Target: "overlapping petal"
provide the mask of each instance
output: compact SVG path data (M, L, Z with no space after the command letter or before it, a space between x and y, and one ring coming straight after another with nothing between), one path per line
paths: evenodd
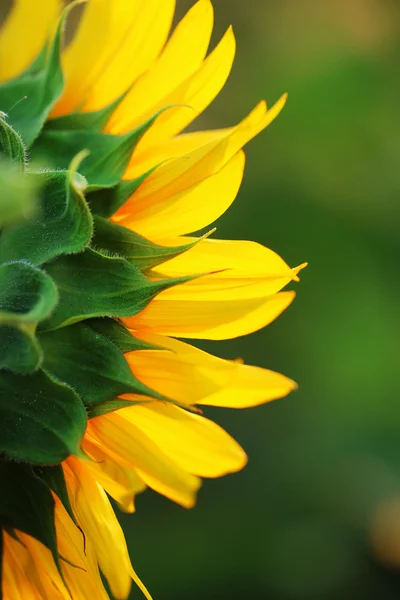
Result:
M103 489L92 475L90 471L83 462L71 457L64 465L64 471L68 485L69 495L74 513L91 541L99 565L110 586L111 590L115 598L120 599L126 598L129 594L131 586L131 578L135 579L148 599L149 594L137 577L133 570L129 557L123 533L108 499Z
M208 48L213 26L213 10L210 0L199 0L185 16L175 29L159 58L145 74L137 81L121 104L113 114L107 127L107 131L114 134L119 134L138 126L160 110L172 103L167 101L168 97L189 77L201 67ZM160 131L158 126L155 131Z
M272 122L282 109L286 100L284 95L269 111L263 101L237 126L211 134L211 140L196 147L183 156L173 158L173 153L168 161L165 148L161 148L160 156L155 153L153 165L162 161L166 161L150 175L133 195L113 217L116 221L145 235L154 232L156 214L169 212L171 215L171 206L180 202L180 206L191 201L190 195L195 193L196 187L210 177L220 172L241 149L249 141ZM126 179L133 179L146 171L146 165L140 164L140 157L136 160L134 155L133 160L125 175ZM198 218L190 228L183 226L180 231L175 227L176 235L196 231ZM218 188L211 194L210 203L214 201L220 188L219 179L215 179ZM168 235L161 224L160 237ZM212 214L214 219L221 214L214 210ZM200 139L204 140L204 133ZM176 149L172 144L172 151Z
M105 106L127 90L137 78L147 70L161 51L167 38L172 21L176 0L153 0L147 3L140 0L91 0L88 4L76 35L64 53L63 66L66 82L64 92L52 112L52 116L58 116L86 106L87 110Z
M54 30L59 16L62 5L61 0L40 0L40 11L36 2L29 0L15 0L7 19L1 31L0 42L0 83L17 76L27 69L38 56ZM3 110L11 107L2 107Z
M145 483L150 487L178 503L188 508L194 505L196 492L200 486L200 480L182 469L144 432L121 411L94 419L89 424L89 434L106 448L130 464ZM133 409L127 409L128 413Z
M278 373L257 367L245 365L240 361L231 361L218 358L181 341L163 336L143 332L135 332L136 337L164 350L150 350L128 353L126 357L132 370L139 379L160 393L181 403L189 405L196 404L219 406L235 408L246 408L285 396L298 387L292 380Z

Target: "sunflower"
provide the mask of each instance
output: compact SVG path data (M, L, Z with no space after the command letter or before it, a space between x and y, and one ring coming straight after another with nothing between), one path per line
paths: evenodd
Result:
M134 512L134 496L149 487L187 508L192 507L203 477L217 477L240 470L246 463L245 452L223 429L203 416L201 406L244 408L285 396L296 387L295 382L275 372L217 358L181 340L186 338L220 340L246 335L271 323L292 301L295 293L279 291L297 277L300 267L292 269L274 252L253 242L217 240L209 236L188 236L210 225L231 205L241 184L245 160L242 147L272 122L285 105L285 95L269 110L263 101L235 127L211 131L182 133L219 93L229 75L236 48L231 27L207 56L214 19L210 0L199 0L170 34L176 0L94 0L73 2L63 9L58 0L15 0L0 35L0 106L3 110L0 121L0 178L3 192L0 207L0 484L1 597L5 600L108 598L101 576L106 579L114 598L127 599L133 578L149 599L149 595L133 571L123 535L108 498L112 497L124 511ZM66 20L75 10L83 11L70 43L63 41Z

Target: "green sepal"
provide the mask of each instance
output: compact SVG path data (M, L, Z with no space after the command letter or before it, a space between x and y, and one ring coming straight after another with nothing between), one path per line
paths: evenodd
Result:
M143 271L150 269L179 255L185 252L196 245L199 240L192 241L186 244L175 247L164 247L150 241L133 231L96 215L94 217L94 236L92 242L93 245L103 250L123 256L131 263Z
M85 324L95 331L103 335L117 346L121 352L125 353L140 350L160 350L160 347L143 341L138 339L121 323L111 318L94 318L86 321Z
M80 168L81 174L86 177L89 185L88 191L116 186L124 174L134 149L141 138L154 122L159 113L127 134L121 135L111 135L95 131L89 131L84 129L70 130L44 130L32 149L32 158L39 160L49 156L53 162L58 168L65 169L76 154L83 149L88 149L88 156Z
M0 498L0 522L2 527L9 530L21 531L39 541L50 550L59 573L65 584L60 564L60 558L58 553L55 523L55 501L49 487L35 474L30 466L1 460L0 465L0 478L3 483Z
M26 161L26 152L24 144L20 136L6 121L3 117L8 116L4 113L0 113L0 155L7 158L10 162L15 163L24 169Z
M155 392L139 381L133 374L123 354L109 339L82 323L41 334L39 339L45 355L43 369L50 374L60 380L68 383L79 395L87 408L105 402L126 393L166 400L165 397Z
M125 400L121 398L116 398L106 402L96 405L91 406L88 410L88 418L90 419L109 414L113 412L117 411L123 408L131 407L144 402Z
M44 182L40 192L40 211L35 215L21 223L6 229L0 239L0 262L25 258L34 264L41 265L61 254L79 252L83 250L90 242L93 231L93 219L83 193L86 186L86 181L80 174L76 172L83 153L75 158L68 171L52 171L37 173L35 177Z
M58 497L72 521L81 532L85 541L85 535L78 522L72 508L69 497L63 469L60 464L52 466L34 467L34 472Z
M28 173L22 173L20 165L15 163L11 163L4 157L0 157L0 188L1 192L0 203L0 228L2 228L23 221L36 213L39 205L39 190L41 182L37 177L32 176Z
M133 180L121 180L116 186L109 188L105 188L93 191L88 193L88 199L93 213L102 217L108 218L115 214L119 208L121 208L147 178L160 165L157 165L140 176Z
M36 324L49 316L57 304L58 296L57 289L54 282L48 274L26 261L14 261L0 265L0 324L14 325L18 326L25 325L33 329Z
M51 119L45 124L45 131L70 131L87 130L101 132L116 109L125 97L128 92L125 92L109 105L97 111L91 112L76 112Z
M71 455L83 456L80 446L86 428L87 416L85 408L79 397L69 386L52 378L41 370L33 374L22 377L6 372L0 372L0 455L21 462L39 465L57 465Z
M40 367L43 356L42 352L35 336L35 332L39 322L47 318L55 307L58 300L58 292L52 279L44 272L25 261L6 263L0 266L0 369L6 369L16 373L24 374L31 373Z
M0 85L0 106L9 108L13 107L9 119L12 126L21 136L28 148L38 136L53 106L61 94L64 86L64 80L60 61L62 33L65 19L71 7L67 7L63 12L53 40L50 45L46 60L38 72L33 68L29 69L19 77ZM33 65L39 66L43 57L42 52Z
M14 326L0 325L0 369L6 369L15 373L26 374L31 373L40 368L43 358L43 353L34 334L29 329L19 328Z
M92 249L86 249L83 253L76 255L65 255L50 263L46 267L47 271L54 280L59 291L60 299L59 303L49 319L42 324L42 330L49 330L67 326L83 320L95 317L131 317L143 310L158 293L175 285L189 281L197 276L168 279L160 281L151 281L144 276L141 271L122 258L118 257L107 256Z

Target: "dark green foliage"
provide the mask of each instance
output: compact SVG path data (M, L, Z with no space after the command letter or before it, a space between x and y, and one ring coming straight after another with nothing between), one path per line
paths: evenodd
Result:
M19 134L0 116L0 155L2 155L8 159L13 163L15 163L23 169L25 167L26 155L25 147Z
M129 393L162 398L135 378L125 358L115 344L104 336L82 323L78 323L72 326L41 334L40 342L45 354L43 369L59 379L66 381L77 391L85 405L89 408L123 394Z
M93 225L92 217L83 194L86 184L85 179L73 170L67 171L50 171L33 175L42 181L42 186L40 192L40 208L35 215L21 223L6 229L0 239L0 261L27 259L33 264L40 265L62 254L78 252L84 249L89 243L92 237Z
M83 403L77 394L67 385L54 379L41 370L23 377L2 370L0 374L0 455L16 460L38 465L56 465L72 454L81 455L80 444L86 427L87 417Z
M108 316L129 317L137 314L146 307L151 300L160 292L174 285L188 281L190 277L153 282L149 280L135 267L122 258L109 256L88 248L84 253L77 255L64 255L47 266L47 271L54 279L60 295L60 301L52 315L43 324L43 329L48 330L64 327L83 320L95 317Z
M131 230L110 221L102 217L94 216L94 231L93 244L101 249L123 256L131 263L143 271L154 267L183 253L195 245L198 241L175 247L164 247L156 244Z
M86 321L87 325L96 332L100 333L114 343L118 347L121 352L125 353L140 350L160 349L158 347L138 339L119 322L111 318L95 318Z
M0 481L7 483L1 489L0 500L0 522L2 527L12 531L16 530L15 534L18 540L18 531L22 531L45 545L51 551L56 565L61 575L60 558L58 554L56 532L54 520L55 502L49 487L35 473L31 466L0 460Z
M14 372L24 374L29 373L39 368L42 360L42 352L34 334L39 323L50 315L58 300L58 293L54 283L47 274L27 262L11 262L0 265L0 369L5 368Z
M51 157L51 161L57 168L66 169L74 157L84 149L88 151L88 155L80 167L80 173L87 178L90 190L96 190L116 186L120 181L125 171L135 147L144 134L154 122L156 115L139 127L126 134L117 136L105 134L100 131L79 128L74 130L45 129L32 148L32 159L43 159L43 157Z

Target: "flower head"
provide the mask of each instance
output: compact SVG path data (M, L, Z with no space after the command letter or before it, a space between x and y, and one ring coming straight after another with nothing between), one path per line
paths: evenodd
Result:
M107 597L99 572L105 576L115 598L127 598L133 578L149 597L132 568L122 533L108 499L107 493L127 512L134 512L134 497L148 486L185 507L193 506L202 477L217 477L240 470L246 463L245 452L223 429L203 416L201 406L244 408L285 396L296 387L293 381L277 373L212 356L176 338L223 340L248 334L270 323L293 301L294 293L281 291L289 282L298 280L299 267L292 269L274 252L253 242L219 240L188 235L212 224L234 201L244 170L243 146L273 121L285 104L285 95L270 110L262 101L239 125L223 130L181 133L217 95L229 75L236 46L231 28L207 56L214 14L209 0L199 0L170 34L175 0L88 0L73 40L63 49L63 24L79 2L73 2L62 12L59 0L17 0L0 34L0 99L0 109L14 108L0 119L0 177L4 198L18 198L18 202L0 202L0 454L0 526L3 570L1 585L4 600Z

